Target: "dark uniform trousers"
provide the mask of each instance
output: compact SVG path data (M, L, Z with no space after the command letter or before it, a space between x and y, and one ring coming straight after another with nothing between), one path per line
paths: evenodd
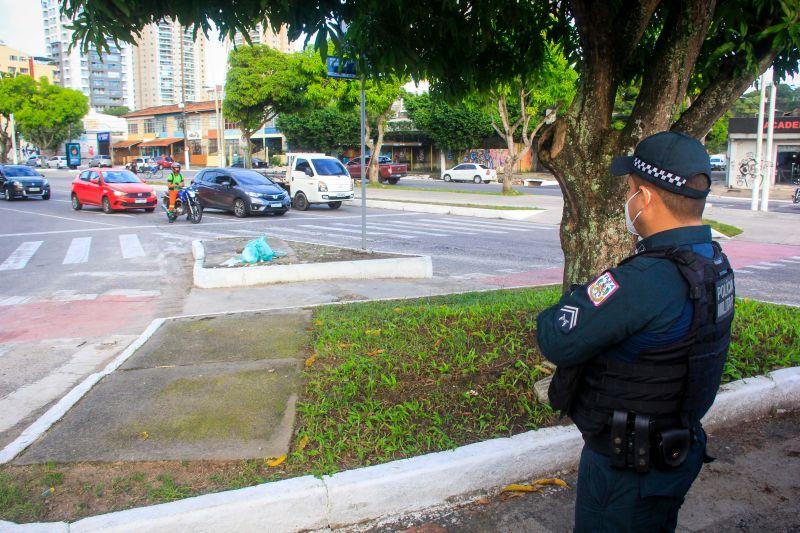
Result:
M638 473L632 470L612 468L609 463L609 458L584 446L580 459L575 516L575 533L602 532L636 532L649 533L674 532L677 524L678 512L691 485L701 470L705 458L706 440L704 433L700 432L693 440L687 459L678 467L668 470L660 470L653 468L647 473Z

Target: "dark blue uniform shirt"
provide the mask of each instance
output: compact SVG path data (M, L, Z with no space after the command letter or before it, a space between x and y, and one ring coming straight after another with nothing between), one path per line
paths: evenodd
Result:
M601 354L630 363L643 351L672 344L688 333L694 315L688 292L688 285L673 261L642 256L605 272L591 283L577 287L565 294L558 303L542 312L537 319L537 340L541 351L547 359L560 366L575 366ZM676 246L690 249L706 257L713 257L710 226L690 226L660 232L637 243L637 251Z

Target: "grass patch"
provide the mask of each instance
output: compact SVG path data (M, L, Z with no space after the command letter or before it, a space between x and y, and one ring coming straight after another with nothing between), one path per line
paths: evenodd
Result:
M396 185L391 185L369 182L368 181L367 187L373 189L382 189L393 190L426 192L447 193L469 194L501 196L521 196L526 194L515 189L513 189L509 192L483 191L477 191L457 189L428 188L422 187L399 187Z
M707 219L703 219L703 223L711 226L715 230L719 232L728 237L733 237L743 233L742 229L734 226L718 222L718 221Z
M558 423L552 408L536 401L532 384L549 373L535 345L535 319L538 312L559 300L560 286L456 295L392 302L371 302L318 308L315 312L311 343L316 357L304 372L305 388L297 407L298 418L289 458L278 467L269 468L263 459L242 461L178 461L30 466L3 466L0 470L0 519L17 521L74 520L86 516L309 474L323 474L451 448ZM722 382L763 374L781 367L800 366L800 309L738 299L730 351ZM55 482L61 482L49 496L42 495Z

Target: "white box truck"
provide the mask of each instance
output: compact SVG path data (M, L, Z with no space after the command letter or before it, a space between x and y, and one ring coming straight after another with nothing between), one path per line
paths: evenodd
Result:
M326 204L332 209L338 209L344 200L350 200L354 198L354 192L353 181L344 165L337 158L317 153L287 153L287 171L284 180L284 185L288 187L294 208L303 211L307 210L311 204Z

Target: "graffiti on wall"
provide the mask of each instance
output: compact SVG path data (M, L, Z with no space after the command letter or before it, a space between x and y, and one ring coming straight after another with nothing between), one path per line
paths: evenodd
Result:
M503 172L509 155L507 149L474 149L466 151L461 162L481 164L489 168L495 169L499 172ZM532 153L530 150L516 165L515 171L527 172L531 170L532 164Z
M747 152L739 162L736 178L736 186L751 187L757 178L758 176L758 172L756 160L752 152Z

